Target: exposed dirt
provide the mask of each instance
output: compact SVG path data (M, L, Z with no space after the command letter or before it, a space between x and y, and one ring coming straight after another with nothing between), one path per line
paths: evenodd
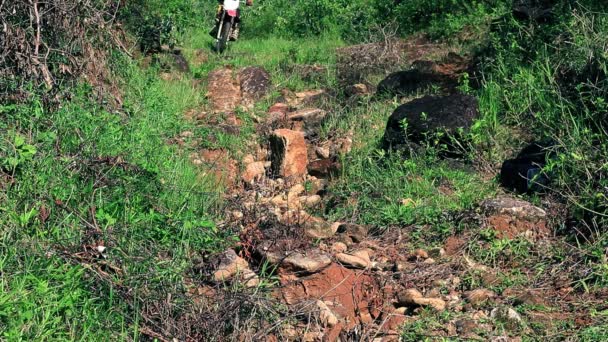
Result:
M572 285L589 270L583 268L574 273L578 260L573 256L566 257L560 265L553 264L539 276L534 264L546 262L556 244L553 222L546 211L529 203L507 196L480 203L477 209L460 215L453 224L476 229L456 229L443 241L434 241L435 248L415 249L414 227L396 227L382 232L353 222L330 222L308 213L321 207L327 199L326 184L338 175L340 156L350 152L353 136L331 136L323 141L318 138L318 130L327 113L313 105L328 95L324 90L314 90L298 93L284 91L276 103L269 108L266 117L258 120L257 135L267 142L253 147L251 153L236 161L223 150L203 150L193 160L202 165L216 165L217 179L227 178L229 186L226 197L230 202L223 227L239 233L238 259L231 250L224 252L223 264L207 260L201 267L207 276L193 293L193 298L214 302L226 300L229 286L249 288L237 292L247 309L268 314L245 319L232 301L229 308L238 312L239 340L255 340L264 336L267 340L304 341L398 340L403 325L423 323L430 313L437 319L444 319L443 326L429 325L423 334L432 338L487 339L494 337L510 342L531 334L531 328L521 322L525 320L548 327L561 324L591 325L587 310L576 303L605 300L608 294L584 295ZM208 93L216 113L189 113L191 117L220 125L230 122L238 127L239 121L230 113L240 106L247 108L242 86L231 70L224 69L211 73ZM489 251L493 248L492 240L479 232L487 230L494 231L496 239L506 244L525 242L525 248L532 249L526 261L506 250L493 251L485 265L470 256L475 249ZM419 43L418 50L411 52L417 58L444 50ZM451 184L440 184L438 191L455 196ZM449 66L433 64L437 72L457 72ZM215 308L223 313L210 318L232 321L222 308ZM234 270L244 270L231 274L231 280L221 278ZM255 81L246 88L256 89ZM576 249L558 245L571 251Z

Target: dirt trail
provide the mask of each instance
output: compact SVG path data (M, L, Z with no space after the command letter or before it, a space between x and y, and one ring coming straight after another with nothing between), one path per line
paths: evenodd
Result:
M283 96L269 108L266 117L257 119L257 136L267 141L239 160L234 160L223 151L203 151L192 159L197 164L215 165L218 175L227 187L230 205L226 212L225 227L240 232L240 245L206 262L208 281L199 291L207 301L220 300L215 286L227 283L241 283L244 293L262 288L273 303L286 306L289 317L275 318L256 326L257 333L263 331L268 341L348 341L352 340L397 341L402 332L400 326L424 319L424 311L446 312L450 317L444 326L428 327L428 336L479 340L492 335L502 341L519 341L519 337L509 335L509 331L524 333L530 329L516 308L521 305L550 307L551 311L531 310L525 313L530 322L551 321L554 310L569 308L571 303L582 298L574 294L570 282L551 273L533 289L508 284L505 280L511 265L505 263L492 267L478 263L470 257L467 249L476 233L468 232L448 238L441 247L430 250L415 249L407 228L378 235L369 233L374 229L351 222L329 222L312 214L324 200L328 184L339 167L339 156L350 152L353 136L344 136L325 141L318 141L318 130L327 113L315 105L329 94L319 88L300 93L283 91ZM466 214L462 220L494 230L498 236L512 239L523 236L538 244L549 244L548 212L529 203L509 197L500 197L480 203L478 212ZM221 69L210 73L208 91L215 116L235 117L234 112L239 107L246 109L270 92L270 74L259 68L250 67L242 70ZM584 325L585 312L569 310L569 317ZM247 340L259 335L243 333L242 339ZM551 295L547 295L545 286L551 282ZM238 129L239 121L231 118L230 123ZM265 281L270 273L277 283ZM497 287L504 289L500 294L489 289Z

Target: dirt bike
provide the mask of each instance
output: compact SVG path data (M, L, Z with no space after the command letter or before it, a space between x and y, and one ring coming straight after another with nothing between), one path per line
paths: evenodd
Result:
M217 35L215 43L215 50L219 53L223 53L226 48L234 27L238 19L238 13L241 1L237 0L224 0L223 5L220 5L220 11L218 28Z

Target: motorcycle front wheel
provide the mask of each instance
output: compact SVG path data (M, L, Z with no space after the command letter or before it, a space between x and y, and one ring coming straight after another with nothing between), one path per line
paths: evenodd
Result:
M216 52L221 53L223 53L226 48L227 42L228 42L232 27L232 22L223 22L220 28L219 36L217 40L216 41Z

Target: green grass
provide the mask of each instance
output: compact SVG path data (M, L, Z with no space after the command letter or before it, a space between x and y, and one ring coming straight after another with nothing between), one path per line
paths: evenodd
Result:
M144 297L174 293L176 298L183 297L183 279L194 257L205 251L217 251L232 240L216 230L213 221L213 212L219 205L219 188L189 161L190 150L166 143L183 131L196 129L182 117L185 110L202 105L201 93L189 80L168 83L157 78L155 70L142 71L130 62L116 60L122 73L125 112L111 112L99 106L88 86L77 89L72 101L64 103L57 111L43 111L35 101L31 105L0 107L0 111L6 120L3 124L2 150L5 156L16 156L9 171L15 184L5 184L1 193L2 198L0 266L3 294L0 301L0 329L5 339L50 340L80 339L85 340L121 339L138 336L138 319L139 293ZM99 244L108 247L103 258L95 249ZM15 136L23 137L25 145L15 146ZM35 154L30 150L22 146L33 146ZM134 297L124 296L128 290Z
M420 238L430 237L437 238L453 232L455 228L450 222L449 213L471 208L480 201L493 193L494 187L491 182L484 181L469 167L463 164L440 160L433 149L406 158L394 153L388 153L379 148L387 119L398 104L394 101L366 99L356 105L342 109L337 106L324 130L325 136L353 134L353 151L342 158L343 171L331 186L330 193L341 202L331 211L330 216L335 220L352 219L362 224L369 224L379 228L400 227L412 225L422 226L430 225L431 229Z

